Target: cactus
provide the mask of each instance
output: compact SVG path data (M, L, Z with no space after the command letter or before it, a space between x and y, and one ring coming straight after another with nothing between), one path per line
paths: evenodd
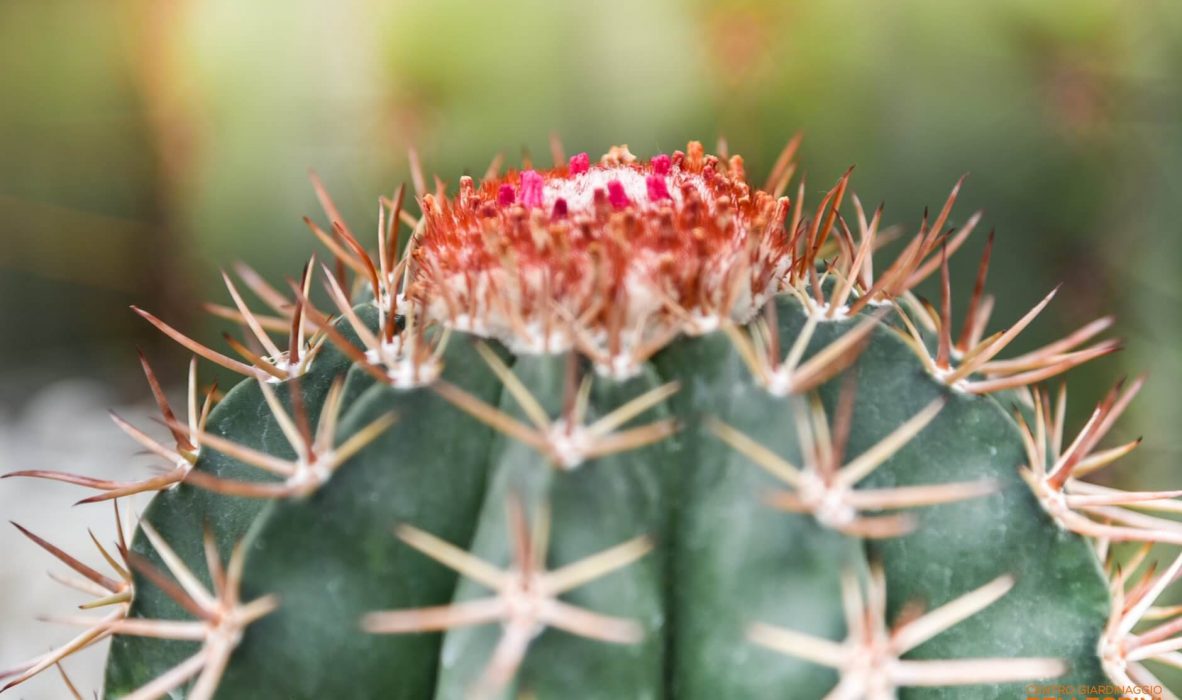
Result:
M144 310L137 313L197 355L247 377L228 392L203 391L192 362L185 411L174 411L146 359L140 359L172 440L164 442L116 417L117 425L168 467L141 481L104 480L43 470L12 473L90 488L90 503L156 490L132 538L121 533L113 553L99 544L107 575L22 528L22 532L82 577L103 617L79 619L81 635L4 673L10 688L101 639L112 639L104 691L111 698L457 698L461 697L700 698L1022 698L1031 683L1141 686L1129 696L1168 695L1145 662L1176 663L1182 616L1155 603L1182 565L1139 573L1153 544L1182 544L1182 526L1156 513L1179 511L1181 491L1130 493L1084 480L1136 447L1100 445L1141 384L1117 385L1074 438L1066 430L1064 389L1053 397L1040 384L1117 348L1104 318L1035 351L1002 359L1001 354L1051 301L1054 291L1006 329L988 335L991 298L983 292L993 237L985 249L961 332L954 332L948 260L967 240L981 217L951 225L959 182L941 209L885 263L881 207L868 216L842 176L809 213L801 183L790 200L795 138L761 189L748 184L741 158L707 155L700 144L643 161L617 146L595 164L583 152L552 167L461 178L455 197L413 175L419 217L403 210L403 190L380 202L376 250L368 252L315 181L331 227L305 222L330 255L281 290L240 264L236 276L270 309L256 313L227 274L231 305L208 308L241 324L248 339L227 339L238 360L195 341ZM911 290L932 276L940 281L940 303L928 305ZM1145 543L1123 567L1116 565L1113 542Z

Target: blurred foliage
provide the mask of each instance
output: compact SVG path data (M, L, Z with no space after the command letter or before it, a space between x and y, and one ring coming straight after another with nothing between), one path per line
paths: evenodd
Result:
M1148 435L1135 485L1155 484L1177 463L1182 442L1173 427L1182 408L1176 387L1182 380L1182 249L1172 206L1182 188L1182 5L1161 0L1004 0L988 3L849 0L821 3L747 0L559 3L540 0L399 2L368 0L241 3L233 0L0 0L0 324L0 400L18 401L47 377L69 373L134 378L133 343L183 363L125 308L134 300L206 338L216 338L213 321L198 322L197 301L223 297L215 270L241 258L276 280L296 273L313 245L299 218L318 211L306 170L318 170L356 230L374 225L376 198L407 178L406 148L415 144L429 170L450 181L464 172L480 173L497 152L549 162L548 134L559 133L569 150L599 153L621 141L641 155L724 136L758 180L791 134L804 132L803 166L813 197L853 162L855 187L868 206L886 201L886 220L916 227L925 205L938 206L958 176L971 173L956 216L982 208L998 236L990 286L998 297L995 325L1014 319L1059 281L1064 292L1024 343L1043 342L1103 313L1116 312L1129 351L1074 372L1075 416L1082 417L1114 376L1146 370L1154 376L1127 427ZM954 261L959 309L968 294L982 236Z

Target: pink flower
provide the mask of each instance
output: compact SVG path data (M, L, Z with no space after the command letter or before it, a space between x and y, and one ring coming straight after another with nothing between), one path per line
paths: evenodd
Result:
M656 174L646 176L646 184L648 197L650 201L655 202L666 199L672 199L667 187L664 177ZM655 169L655 161L654 163L654 171Z
M653 174L660 176L664 176L668 175L671 169L671 160L669 156L664 154L660 154L651 158L651 165Z
M569 175L575 175L580 174L588 171L590 166L590 160L587 152L582 152L569 158Z
M552 219L564 219L568 214L568 206L566 200L562 198L558 198L554 204L551 216Z
M622 183L618 180L612 180L607 183L608 191L609 201L613 207L618 210L626 208L631 202L626 193Z
M520 181L521 204L527 208L540 207L544 203L543 190L543 179L541 175L532 169L521 172Z

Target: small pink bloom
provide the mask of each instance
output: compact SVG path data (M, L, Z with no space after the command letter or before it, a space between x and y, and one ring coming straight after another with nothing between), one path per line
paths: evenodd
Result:
M664 154L660 154L652 158L651 162L652 170L655 175L662 176L668 175L671 169L671 160L669 156Z
M589 171L590 163L589 156L585 151L569 158L569 175L575 175Z
M543 179L535 170L526 170L521 173L520 179L521 201L522 205L529 208L542 206L544 200L543 195Z
M499 205L503 207L512 205L515 200L515 190L513 186L508 184L502 184L498 190L497 201Z
M646 177L647 192L649 200L654 202L666 199L671 199L671 196L667 188L665 180L662 176L653 174Z
M628 206L630 202L622 184L619 180L612 180L607 183L609 200L614 209L622 209Z

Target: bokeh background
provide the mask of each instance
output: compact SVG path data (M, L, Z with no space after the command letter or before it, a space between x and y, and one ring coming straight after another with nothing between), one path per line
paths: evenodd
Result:
M356 230L374 225L377 198L408 178L406 150L416 145L428 170L452 182L463 172L481 173L496 153L548 160L548 134L559 133L569 152L601 153L617 142L645 155L723 136L760 182L782 145L797 131L805 133L801 160L814 196L855 163L853 186L868 206L886 201L886 220L915 229L926 206L939 207L957 176L970 173L955 220L985 208L984 226L998 232L990 285L999 300L994 325L1011 322L1060 281L1064 291L1017 349L1030 347L1111 311L1127 349L1072 373L1072 415L1080 420L1117 375L1149 372L1150 381L1120 430L1147 439L1116 477L1127 487L1163 487L1182 478L1182 281L1182 3L1165 0L996 0L989 2L839 0L831 2L609 0L581 3L534 0L404 2L397 0L0 0L0 470L65 467L108 475L129 475L144 466L133 445L109 425L103 408L113 406L134 417L149 412L133 349L143 347L169 384L179 384L187 357L127 310L135 302L210 342L221 328L198 310L200 300L226 300L216 272L236 259L246 261L275 281L297 273L313 243L300 218L318 210L306 171L318 171ZM66 613L77 598L36 576L51 560L7 528L0 532L0 668L64 638L69 629L28 622L35 614ZM86 526L110 536L109 512L68 506L79 494L62 485L0 482L0 513L85 552ZM984 235L953 261L962 308ZM80 687L99 687L101 652L66 664ZM15 698L60 698L66 693L58 678L46 678L11 692Z

